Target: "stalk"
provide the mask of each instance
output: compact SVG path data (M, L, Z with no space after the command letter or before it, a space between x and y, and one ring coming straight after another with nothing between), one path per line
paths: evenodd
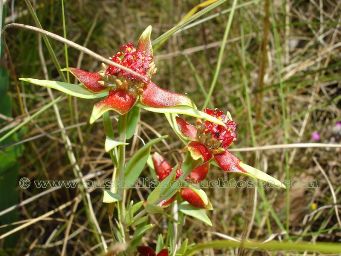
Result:
M112 193L120 195L122 197L122 201L117 202L116 206L117 208L117 218L118 224L122 238L120 242L125 242L126 238L126 234L124 225L125 209L125 195L126 191L124 187L124 182L125 154L126 150L125 145L122 145L117 148L119 149L114 149L109 152L114 168L112 176L112 181L110 190ZM114 139L115 135L114 129L108 112L103 114L103 120L104 130L107 137ZM127 119L127 115L123 115L119 117L118 125L119 137L119 141L126 142ZM110 204L108 209L109 219L111 220L113 213L115 203Z

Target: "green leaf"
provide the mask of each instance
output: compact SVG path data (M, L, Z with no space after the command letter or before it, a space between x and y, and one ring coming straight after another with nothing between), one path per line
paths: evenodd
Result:
M170 174L162 181L159 184L149 195L147 199L147 204L154 205L158 204L159 202L163 200L162 197L167 191L168 190L173 186L169 185L174 181L176 174L177 166L175 166ZM173 195L171 195L167 198L169 198Z
M187 144L188 138L184 136L182 132L180 130L179 126L177 124L176 120L177 114L165 113L166 118L168 121L171 127L176 134L179 138L184 144Z
M136 106L135 106L128 112L127 117L127 123L126 138L128 139L132 138L135 132L137 124L140 119L140 108Z
M105 145L105 151L108 152L112 150L118 146L123 145L128 145L128 143L120 142L121 141L112 140L111 138L107 137L106 136Z
M150 141L135 153L133 157L131 158L127 164L125 171L125 180L124 185L127 189L128 188L134 185L141 173L144 168L150 153L151 148L153 145L167 137L168 136L163 136L158 138L157 138Z
M146 223L147 222L149 217L148 216L144 216L142 217L137 218L139 219L134 219L132 223L132 225L138 226L139 225L143 223Z
M122 199L120 195L114 193L109 190L104 190L103 199L103 203L113 203L121 200Z
M188 239L185 239L182 243L180 248L177 250L176 255L177 256L187 255L184 253L186 253L188 246Z
M156 245L156 250L155 248L156 253L159 253L164 247L164 240L162 234L159 234L158 237Z
M55 89L69 95L85 99L91 99L102 98L108 95L108 91L103 91L98 93L94 93L86 89L80 84L74 84L57 81L46 80L42 80L30 78L19 78L19 80L27 82L44 87Z
M164 212L164 208L161 208L163 207L157 205L151 204L147 202L147 204L145 206L146 211L151 214L162 213Z
M212 222L211 221L207 215L205 210L197 208L191 205L187 202L182 202L179 206L179 210L186 215L188 215L202 221L207 224L207 225L212 226Z
M240 162L240 166L245 170L248 172L246 173L242 173L252 178L264 181L273 185L280 188L286 188L284 184L275 178L255 168L243 163L244 162Z
M149 225L145 225L137 228L134 233L133 237L131 241L131 246L136 246L139 242L140 238L141 239L145 232L152 228L153 228L154 225L152 224L147 224Z
M139 210L140 210L143 205L143 202L141 201L137 203L133 205L132 205L131 209L132 215L136 215L134 214Z
M144 106L145 105L138 104L139 107L144 109L148 111L159 113L163 113L180 114L191 116L209 121L225 126L225 125L222 120L220 120L206 113L189 106L184 106L184 105L172 107L156 108Z

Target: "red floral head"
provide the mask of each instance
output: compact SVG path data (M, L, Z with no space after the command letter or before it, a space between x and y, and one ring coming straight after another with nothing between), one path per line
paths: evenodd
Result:
M236 140L236 123L232 119L229 113L225 114L220 110L215 109L205 109L206 113L220 120L225 124L224 126L207 121L198 120L195 126L178 117L176 119L182 138L188 142L187 148L195 160L202 159L203 163L202 166L206 164L208 170L211 160L215 161L220 168L225 171L245 174L253 178L262 180L270 183L278 187L285 188L285 186L278 180L265 173L242 162L227 150L230 145ZM195 197L195 195L191 195L188 191L185 193L187 197Z
M227 149L236 139L236 123L231 118L229 114L224 114L221 110L215 109L205 109L204 111L208 114L222 120L225 126L207 121L197 120L196 126L191 125L181 118L177 117L177 121L179 128L182 133L189 141L188 147L194 159L202 158L205 163L210 161L213 158L224 171L237 172L246 172L240 165L240 160L227 151Z
M221 120L225 123L225 126L219 125L215 123L208 121L204 121L198 120L197 125L197 140L207 146L209 149L216 150L220 148L226 149L228 147L236 140L236 123L228 118L228 116L224 114L222 110L216 109L205 109L204 112Z
M151 53L142 49L136 49L132 43L129 43L121 46L120 51L110 58L114 62L130 69L145 77L151 78L150 77L155 70L153 61L153 57ZM134 80L140 80L136 76L126 71L114 66L109 65L106 69L105 72L106 75L115 76L119 78L124 78Z
M98 93L108 91L108 96L103 100L99 102L94 106L90 120L91 124L109 110L113 110L121 114L125 114L137 103L151 111L158 112L158 108L174 107L184 105L192 107L193 105L192 101L186 96L170 92L160 88L151 81L152 76L156 71L155 65L153 59L153 52L150 38L151 30L151 25L142 33L136 47L131 43L126 44L121 47L119 52L113 55L110 59L114 62L137 73L139 76L121 68L113 65L103 65L103 69L98 72L94 73L75 68L69 68L70 72L90 91L94 93Z
M160 252L156 253L154 249L148 246L139 246L137 249L140 256L168 256L169 254L168 249L162 249Z

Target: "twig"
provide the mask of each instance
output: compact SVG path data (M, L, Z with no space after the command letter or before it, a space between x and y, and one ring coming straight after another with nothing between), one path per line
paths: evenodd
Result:
M109 59L105 58L98 54L90 50L89 49L62 37L58 35L42 29L33 26L17 23L11 23L6 25L5 25L2 31L3 32L7 29L13 27L25 29L33 31L38 33L43 34L57 41L61 42L87 54L97 60L109 65L111 65L121 69L139 78L144 81L148 81L150 79L146 77L145 77L134 71L126 67L121 65L114 62Z
M62 250L61 255L62 256L66 255L66 253L67 241L69 240L71 227L74 219L75 213L78 207L80 200L76 200L76 201L72 210L70 218L68 223L67 226L65 233L65 238L64 238Z
M331 192L334 204L335 204L334 207L337 220L340 227L341 229L341 222L339 214L337 205L337 201L334 189L332 184L328 176L323 169L315 157L313 157L313 160L325 178L327 182Z
M77 196L77 197L70 201L62 205L57 208L46 213L36 218L31 219L30 221L16 228L15 228L0 236L0 240L5 238L25 228L34 224L47 217L52 215L57 212L69 206L76 200L80 198L80 196Z
M12 117L9 117L0 113L0 119L2 119L6 121L9 121L10 122L14 120Z
M234 152L241 152L256 151L269 150L284 149L303 148L341 148L341 144L337 144L319 143L295 143L291 144L284 144L270 145L253 147L249 147L233 149L229 149L229 151Z
M262 109L264 93L263 91L264 85L264 81L265 73L268 61L267 55L268 57L267 49L268 41L270 26L270 2L269 0L265 0L264 3L264 8L263 31L263 35L261 47L260 52L260 57L259 70L257 88L258 94L256 94L255 111L256 109L256 120L261 120L262 118Z
M53 192L62 188L62 186L57 186L55 187L51 187L51 188L40 193L30 197L23 201L15 205L9 207L5 209L0 212L0 217L10 212L34 201L43 196ZM84 176L84 180L88 180L103 174L102 172L97 172L95 173L90 173ZM71 183L78 180L79 179L73 179L75 180L70 180Z
M60 112L56 103L54 106L53 106L58 125L61 130L62 139L63 139L69 160L75 175L80 181L80 191L82 195L85 204L87 208L87 212L93 225L95 230L95 235L98 235L99 241L101 241L105 252L107 251L107 245L104 238L96 217L93 209L90 196L87 190L87 185L84 179L84 177L78 164L74 153L72 149L72 145L70 140L65 130L64 124L61 118ZM39 55L44 73L46 79L48 79L48 75L44 56L42 50L41 37L40 35L39 40ZM52 101L54 100L54 96L52 90L49 88L47 88L48 93Z

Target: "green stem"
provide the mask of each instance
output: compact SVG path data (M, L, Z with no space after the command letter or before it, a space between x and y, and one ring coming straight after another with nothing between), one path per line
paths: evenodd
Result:
M125 231L125 220L124 222L125 216L125 201L126 197L125 195L126 191L124 188L124 183L125 175L124 171L125 167L125 156L126 150L125 145L120 145L118 149L118 166L117 170L118 182L117 193L122 196L122 201L119 201L118 204L119 213L118 218L119 216L119 221L123 238L123 242L125 242L127 235ZM119 133L120 141L124 142L125 143L126 142L127 120L127 115L122 115L119 119Z
M120 145L118 149L118 174L120 183L118 188L118 192L119 194L123 194L124 188L123 190L124 184L124 174L125 154L125 145ZM121 115L119 119L119 135L120 141L125 143L126 141L127 120L127 115Z
M63 36L66 40L67 36L66 26L65 15L65 11L64 0L61 0L62 16L63 35ZM71 119L73 122L74 124L74 116L73 109L72 98L69 94L68 97L68 102ZM69 67L69 61L68 48L67 44L64 44L65 65L66 69L70 68ZM70 75L68 71L66 74L66 79L69 84L70 82Z
M219 53L217 64L213 79L208 93L204 104L203 109L207 107L210 101L210 99L212 95L217 82L221 67L224 54L225 46L226 48L227 39L231 26L233 20L234 14L236 8L237 0L234 0L232 5L231 12L228 19L225 30L222 42Z
M125 195L124 182L125 154L126 150L125 149L125 145L120 145L117 151L111 150L109 153L113 163L114 167L115 167L113 173L111 186L110 191L117 194L122 196L123 200L118 202L117 201L118 224L122 237L123 243L126 237L124 224L125 214L125 198L124 193ZM109 113L107 112L103 114L103 121L104 129L106 136L112 139L115 139L115 134L110 117ZM127 119L127 115L123 115L119 117L119 123L118 127L119 135L119 141L126 142ZM112 213L112 204L109 210L109 215L113 214Z
M314 243L316 244L306 242L302 242L298 243L285 241L286 242L275 241L271 241L266 243L257 241L243 241L243 248L254 249L254 250L281 251L309 252L332 253L341 253L341 245L334 243ZM192 247L186 254L186 256L194 255L198 252L209 248L218 249L225 249L238 248L241 246L241 242L233 241L219 240L198 244Z
M103 114L103 123L104 129L106 136L112 139L114 139L115 135L114 131L110 117L109 112L107 112ZM116 169L117 164L118 166L116 154L113 153L113 151L112 149L109 153L113 164ZM113 188L114 188L113 186L115 178L115 175L116 171L113 172L113 176L112 183L111 192L115 192Z

